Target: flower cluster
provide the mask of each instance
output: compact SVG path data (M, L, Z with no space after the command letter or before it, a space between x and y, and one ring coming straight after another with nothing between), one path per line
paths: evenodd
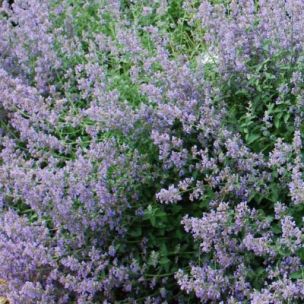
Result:
M296 227L294 220L289 216L284 216L278 224L278 231L272 230L273 218L265 218L255 209L248 208L248 203L243 202L231 208L228 203L219 202L218 207L205 215L201 219L185 217L183 221L186 231L191 232L196 240L200 240L200 249L203 254L201 266L191 266L191 277L180 270L176 275L181 288L188 293L194 291L197 297L201 299L201 303L207 303L211 300L216 301L224 300L228 303L250 302L255 303L269 303L270 297L280 303L287 301L295 301L304 299L303 278L292 280L291 274L301 269L301 262L295 253L303 244L303 231ZM284 283L287 287L282 289ZM260 265L256 264L259 259ZM259 293L256 288L260 288Z

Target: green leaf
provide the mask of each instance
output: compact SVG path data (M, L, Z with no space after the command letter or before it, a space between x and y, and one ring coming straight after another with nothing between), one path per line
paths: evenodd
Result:
M260 138L260 134L251 134L247 136L247 144L250 144L254 142L259 138Z
M281 234L282 230L281 231L281 226L278 224L274 224L272 227L272 231L276 234Z
M286 114L285 112L284 118L284 122L287 123L290 117L290 113L288 111Z
M159 262L160 265L164 268L166 272L168 272L170 268L170 263L171 263L170 259L169 259L165 256L166 257L162 257Z
M281 121L280 115L276 115L278 116L275 116L274 123L275 126L278 130L280 127L280 119Z
M183 240L184 234L180 231L182 230L177 229L175 233L176 238L181 240L182 238Z
M162 256L167 256L168 252L167 246L166 243L162 243L160 247L160 251Z
M131 229L130 233L129 231L130 236L135 237L136 237L136 238L141 236L142 234L142 228L139 226L138 225L135 229Z
M273 183L273 185L272 183L270 187L271 189L271 195L270 200L275 203L279 200L280 195L278 194L280 194L280 190L277 184Z
M304 277L304 271L302 270L295 272L290 275L290 278L293 279L303 279Z

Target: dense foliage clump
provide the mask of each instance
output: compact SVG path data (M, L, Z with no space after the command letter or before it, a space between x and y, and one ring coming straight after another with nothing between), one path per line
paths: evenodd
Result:
M304 302L304 179L303 175L304 51L304 4L303 0L186 1L60 0L3 0L0 9L0 293L12 304L103 303L210 303L295 304Z

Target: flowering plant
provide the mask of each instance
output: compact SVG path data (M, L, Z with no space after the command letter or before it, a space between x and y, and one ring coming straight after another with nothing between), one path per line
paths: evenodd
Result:
M0 296L15 304L58 303L254 303L304 303L303 174L303 87L304 4L302 0L217 1L177 0L134 1L4 0L0 5L0 272Z

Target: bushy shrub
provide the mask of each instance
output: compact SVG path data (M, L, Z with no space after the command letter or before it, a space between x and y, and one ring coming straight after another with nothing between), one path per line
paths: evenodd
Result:
M0 116L1 120L0 179L0 280L0 293L12 303L239 303L302 303L304 299L303 195L303 53L304 5L301 0L253 1L147 1L15 0L13 4L3 0L0 13Z

